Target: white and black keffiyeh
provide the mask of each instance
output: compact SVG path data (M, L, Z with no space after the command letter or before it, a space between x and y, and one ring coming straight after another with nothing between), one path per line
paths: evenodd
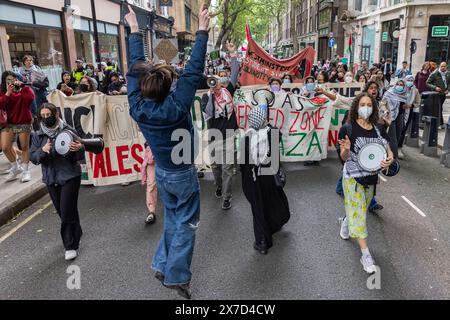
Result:
M255 166L254 172L254 180L256 180L256 175L259 175L260 170L261 166L267 164L269 157L270 150L269 139L269 133L270 129L268 125L267 118L267 110L258 106L253 108L250 112L248 116L249 129L246 134L249 137L250 141L249 149L250 153L250 158L252 162ZM257 169L257 174L255 171Z
M41 122L40 126L43 133L49 137L53 139L62 131L65 125L65 122L61 119L60 118L58 119L59 121L57 126L56 124L54 128L49 128L45 126L43 122Z
M354 151L350 151L350 158L346 162L344 166L343 173L344 178L360 178L379 174L364 169L360 166L358 158L359 151L368 144L373 143L381 144L387 151L388 145L388 141L381 136L379 129L375 127L377 133L377 137L357 137L355 140Z

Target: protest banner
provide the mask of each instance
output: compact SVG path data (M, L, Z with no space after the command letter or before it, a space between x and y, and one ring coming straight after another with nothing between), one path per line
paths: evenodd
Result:
M246 30L247 34L248 46L246 56L243 62L240 80L240 83L245 86L260 84L264 85L268 84L270 78L275 77L281 79L285 73L292 75L294 79L294 82L302 82L303 79L311 74L311 69L313 65L316 52L311 46L301 51L291 58L279 60L274 58L261 47L252 37L250 32L248 24Z
M145 140L137 125L130 117L127 96L110 96L94 93L82 94L70 97L65 96L62 92L55 90L48 96L48 100L59 108L62 118L75 129L81 138L103 137L105 144L105 151L97 155L86 153L86 163L82 165L84 173L83 184L91 184L101 186L137 181L140 177L140 167L143 160ZM327 158L327 149L334 149L342 120L347 108L335 108L333 102L323 96L307 99L290 92L272 94L266 86L244 87L235 93L235 110L240 128L246 129L248 112L260 103L262 99L268 99L270 124L281 129L282 137L280 148L282 161L296 161L319 160ZM208 161L206 135L207 126L201 104L202 98L208 91L197 91L191 110L192 120L202 147L195 163L200 166ZM348 85L334 84L328 86L344 94L357 94L362 87L358 84ZM296 91L301 85L294 84L284 86L286 90Z
M137 181L140 177L140 167L143 161L144 147L145 140L137 125L130 117L127 96L107 96L102 94L92 93L84 94L68 97L56 89L48 97L48 101L54 104L60 109L60 113L65 121L76 130L80 138L103 137L105 144L104 152L97 155L90 153L86 153L86 163L82 165L83 171L82 184L92 184L96 186L102 186Z

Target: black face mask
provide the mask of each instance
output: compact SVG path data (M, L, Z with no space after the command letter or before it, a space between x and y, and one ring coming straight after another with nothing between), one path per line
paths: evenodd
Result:
M80 84L80 90L83 92L88 92L89 90L89 86L86 84Z
M55 126L56 122L57 121L56 116L53 115L47 118L42 119L42 121L47 128L53 128Z

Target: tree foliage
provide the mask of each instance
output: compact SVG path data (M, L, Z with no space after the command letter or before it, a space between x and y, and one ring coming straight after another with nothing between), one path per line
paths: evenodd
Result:
M253 38L260 43L265 39L269 32L270 23L274 18L278 23L279 29L278 33L279 37L278 42L281 42L282 30L282 22L283 16L287 11L288 0L220 0L216 9L216 13L218 17L218 23L220 27L220 33L216 44L216 48L223 48L227 41L232 41L238 44L242 43L245 39L245 25L249 22Z

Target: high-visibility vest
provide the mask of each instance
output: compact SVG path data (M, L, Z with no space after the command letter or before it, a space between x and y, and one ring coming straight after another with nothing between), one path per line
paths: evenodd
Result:
M82 72L74 70L72 73L72 77L75 81L78 84L85 75L85 71Z

